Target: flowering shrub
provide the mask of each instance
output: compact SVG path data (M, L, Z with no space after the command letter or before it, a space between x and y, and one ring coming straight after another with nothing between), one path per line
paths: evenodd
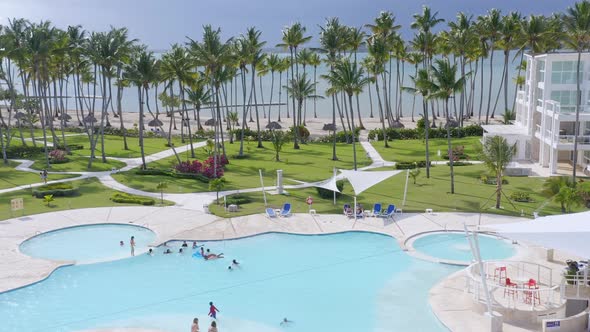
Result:
M66 155L67 155L66 151L56 149L49 152L49 157L52 162L63 162L67 161Z
M175 170L180 173L185 173L197 175L202 175L210 179L215 178L221 178L224 174L224 166L229 163L227 157L223 156L218 156L217 161L217 168L214 167L215 164L213 155L211 156L201 163L197 160L190 162L188 161L179 163L175 166Z

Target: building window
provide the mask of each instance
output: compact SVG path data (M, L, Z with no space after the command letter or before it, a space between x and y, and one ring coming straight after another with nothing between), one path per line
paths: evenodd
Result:
M551 92L551 99L555 101L560 103L560 107L562 112L574 112L576 104L576 98L577 92L569 90L555 90Z
M577 61L553 61L552 64L551 80L552 84L576 84ZM583 71L584 65L581 61L581 74Z

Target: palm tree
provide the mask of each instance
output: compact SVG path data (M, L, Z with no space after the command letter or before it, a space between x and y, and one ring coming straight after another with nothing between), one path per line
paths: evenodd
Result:
M282 43L276 45L279 47L288 48L290 53L291 75L291 82L300 80L298 69L298 64L295 60L297 53L297 48L301 45L311 40L312 36L304 36L307 29L298 22L282 30ZM297 129L297 116L293 113L293 124L295 133L294 140L294 149L299 149L298 140L299 131ZM292 100L293 112L295 111L295 95L292 94ZM300 107L298 112L301 112Z
M207 105L211 103L211 91L205 77L200 77L187 86L185 90L187 97L187 102L192 104L196 111L196 115L198 126L197 130L202 131L203 129L200 118L200 110L203 105Z
M347 58L345 58L339 61L334 65L334 69L327 77L329 84L337 91L341 91L347 94L349 101L351 117L352 131L353 162L354 170L357 170L356 151L355 143L356 139L356 130L354 122L354 112L353 108L352 97L354 94L358 94L362 92L364 87L368 82L368 78L365 77L363 69L354 62Z
M287 72L288 75L288 70L290 66L290 63L288 58L282 58L278 68L279 74L279 98L278 102L279 104L278 113L278 117L277 121L281 123L281 115L282 95L283 91L282 84L282 76L283 72ZM287 107L287 117L289 117L289 113L288 108L289 103L288 102L286 103Z
M232 49L231 39L225 42L221 42L221 29L214 29L209 25L203 26L203 35L202 42L197 42L189 38L188 44L191 52L195 60L195 64L205 68L205 73L209 79L214 90L216 116L215 135L214 171L213 177L217 177L216 171L218 162L219 148L218 140L221 140L221 145L225 155L225 150L223 132L223 125L221 119L221 113L219 96L223 75L223 67L231 63L232 59Z
M306 77L308 76L304 73L297 76L289 81L289 85L285 86L285 88L290 95L297 101L297 111L301 112L303 105L304 101L309 98L322 98L319 96L314 95L315 88L315 84L311 82L312 81ZM298 136L299 126L294 126L293 131L295 132L294 136ZM292 111L295 112L295 109Z
M142 164L141 168L146 169L147 167L145 159L144 143L143 139L144 133L144 106L145 101L148 97L147 93L151 83L155 80L158 75L159 65L152 52L142 49L132 56L131 62L127 65L123 76L137 87L139 107L139 143L141 152Z
M517 42L520 36L518 34L520 30L521 14L512 11L510 14L503 17L502 20L500 32L500 38L498 42L499 47L503 50L504 56L503 72L500 86L498 90L498 93L492 114L493 119L494 114L500 93L503 87L504 93L504 111L509 110L508 105L508 66L510 51L517 47Z
M255 80L256 72L256 68L258 64L264 62L264 55L262 52L262 48L266 43L266 41L260 41L261 31L257 30L257 29L253 27L248 29L245 37L247 42L249 53L249 63L251 67L251 90L254 98L254 102L256 117L256 119L258 142L257 148L263 148L260 130L260 124L258 106Z
M269 105L268 112L268 123L272 122L271 121L271 111L274 92L274 75L277 70L281 73L282 60L277 54L273 53L266 58L266 63L267 67L271 74L271 85ZM279 87L281 80L279 78ZM280 109L279 111L279 118L280 116ZM280 96L280 91L279 94ZM279 103L280 105L280 100Z
M317 68L321 63L322 61L320 55L315 52L310 56L309 63L312 67L313 65L314 72L313 76L314 78L314 82L317 88ZM313 102L314 118L317 118L317 107L316 99L314 99ZM317 91L313 91L315 92L313 93L317 95Z
M464 76L466 71L466 66L468 59L467 55L471 47L474 48L474 44L476 40L473 30L472 17L460 12L457 16L456 22L449 22L450 31L449 32L449 43L454 53L459 59L460 71L462 76ZM464 89L461 93L460 99L459 124L462 126L467 104L467 97Z
M426 174L427 178L430 178L430 171L429 148L429 131L430 129L428 111L428 106L427 102L430 96L431 91L433 87L431 80L430 80L428 71L425 69L420 69L415 76L410 76L414 83L414 87L405 87L404 90L414 94L415 95L421 95L422 99L423 109L424 122L425 138L425 152L426 170Z
M563 19L565 30L565 40L568 46L578 53L577 60L576 93L577 91L576 106L576 114L574 140L572 182L576 184L576 177L578 154L578 138L580 127L579 117L582 99L580 83L583 75L581 71L581 53L586 50L590 49L590 2L586 0L575 3L573 7L568 7Z
M410 52L408 55L407 59L408 63L414 65L414 77L415 79L418 75L418 69L419 65L423 60L423 56L421 53L415 52ZM414 117L415 110L416 94L414 94L413 99L412 105L411 120L413 122L415 122Z
M323 52L327 53L327 56L325 60L330 66L330 73L332 73L334 69L334 63L336 62L338 54L343 47L345 43L343 31L346 28L339 24L338 18L332 18L327 20L325 26L320 26L320 44ZM332 125L334 128L333 135L332 156L332 160L334 161L338 160L336 153L336 100L334 94L331 94L332 102ZM346 135L346 130L343 124L344 131Z
M499 38L503 23L500 11L496 9L488 10L487 16L486 14L482 19L483 25L485 28L487 39L489 43L489 64L490 72L489 77L488 94L488 98L486 114L486 123L487 125L490 116L491 102L492 93L493 71L493 66L494 50L496 46L496 43Z
M500 136L493 136L495 137L487 138L483 143L483 145L478 148L479 158L496 178L496 209L500 208L501 195L503 194L502 189L502 178L505 168L510 162L517 151L516 143L512 145L509 144L506 139Z
M565 201L559 197L558 199L558 195L560 192L564 193L566 192L561 190L564 188L573 188L574 184L572 178L564 176L556 176L554 177L548 177L543 184L543 193L551 199L556 200L561 206L561 212L565 214L566 210Z
M380 116L385 148L389 147L386 128L385 127L385 115L387 106L386 81L385 65L389 58L389 50L386 41L381 37L375 36L368 39L368 53L372 60L372 69L370 72L374 74L374 78L376 90L376 94L378 101ZM382 105L379 88L379 76L381 77L383 84L384 105Z
M446 118L447 140L449 160L451 179L451 194L454 194L454 171L453 166L454 160L451 141L451 127L448 103L449 99L456 93L461 91L464 87L465 83L465 76L457 78L457 64L451 65L448 59L437 59L431 69L433 81L432 82L432 92L431 97L444 100L445 114Z
M360 27L356 28L351 26L348 30L347 38L346 38L348 49L353 52L354 63L358 65L357 55L359 48L365 44L366 33ZM356 101L358 118L359 122L359 128L363 129L365 128L362 119L360 112L360 108L359 97L357 93L355 97Z

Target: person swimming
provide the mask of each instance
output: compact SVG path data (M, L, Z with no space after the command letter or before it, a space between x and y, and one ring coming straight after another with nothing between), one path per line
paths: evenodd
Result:
M167 249L162 253L165 254L170 254L173 252L169 249Z
M207 248L206 253L203 257L207 260L220 258L224 258L224 254L223 253L217 254L211 253L209 249L208 250Z
M148 255L153 256L154 252L153 254L153 250L151 247L148 251Z
M202 249L203 245L197 245L197 242L195 241L193 241L192 246L193 249L197 249L195 248L200 247L201 247Z
M286 317L281 321L280 326L287 326L291 324L292 323L294 322L290 320L289 321Z
M124 247L124 241L120 241L119 245L122 247L123 245Z
M183 241L182 247L184 248L189 246L188 245L186 241Z
M180 248L179 251L180 254L184 253L183 252L183 248Z
M241 264L239 263L238 263L236 259L233 259L232 262L232 266L238 266Z

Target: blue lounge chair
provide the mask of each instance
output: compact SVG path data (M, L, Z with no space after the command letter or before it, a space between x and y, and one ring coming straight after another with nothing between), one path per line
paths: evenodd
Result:
M271 218L276 218L277 216L277 215L274 209L270 208L266 208L266 214L269 218L273 219Z
M372 216L375 217L380 215L381 213L382 207L381 203L375 203L373 207Z
M385 212L381 214L380 217L390 219L388 218L392 218L396 210L396 209L395 205L391 204L390 204Z
M285 203L279 215L282 217L287 217L291 215L291 204L289 203Z

